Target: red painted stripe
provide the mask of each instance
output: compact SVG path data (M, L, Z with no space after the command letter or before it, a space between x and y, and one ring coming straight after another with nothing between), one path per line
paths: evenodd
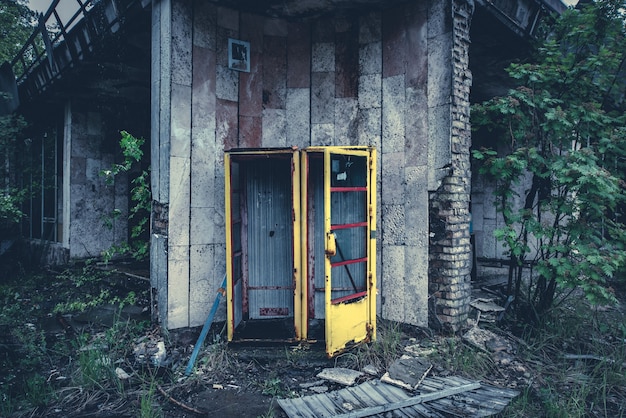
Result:
M353 292L355 288L351 287L332 287L332 289L330 289L334 292L336 291L345 292ZM325 292L325 288L315 288L315 291L319 293L320 292Z
M367 291L362 291L364 292L361 292L342 297L332 300L331 299L331 304L335 305L338 304L355 299L363 298L363 297L367 296Z
M367 188L363 186L358 186L360 187L331 187L330 190L332 192L366 192Z
M247 289L250 290L292 290L295 288L292 286L248 286Z
M331 263L332 268L333 267L337 267L340 266L353 264L365 262L367 261L367 257L363 257L358 259L342 261L341 262Z
M331 231L334 230L346 229L358 227L367 227L368 225L367 220L363 222L354 223L348 224L341 224L331 225Z

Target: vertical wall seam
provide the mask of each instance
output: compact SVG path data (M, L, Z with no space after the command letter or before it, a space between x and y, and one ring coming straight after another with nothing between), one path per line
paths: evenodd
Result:
M190 166L189 171L189 181L188 185L189 195L189 210L188 214L189 218L188 227L188 247L187 251L188 257L187 268L188 290L187 303L188 307L187 312L187 324L191 327L191 309L192 267L191 269L192 224L191 220L192 216L192 191L193 173L192 166L194 149L193 136L193 113L194 109L193 104L193 89L194 81L193 76L195 68L194 64L194 35L195 31L194 24L194 7L196 2L192 0L190 8L190 44L191 64L190 85L189 104L190 108L189 117L189 159L188 161Z

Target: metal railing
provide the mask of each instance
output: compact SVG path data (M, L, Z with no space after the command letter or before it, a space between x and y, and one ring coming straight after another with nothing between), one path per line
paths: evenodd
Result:
M151 4L151 0L76 0L76 11L64 21L57 9L61 0L53 0L46 14L40 14L38 25L23 47L10 64L16 79L16 83L20 88L20 96L32 97L43 91L67 69L75 66L78 61L93 53L102 45L110 35L116 33L124 26L125 20L132 19L133 12L147 8ZM67 7L68 3L64 2L63 7Z
M10 63L16 78L18 84L38 65L47 60L53 72L59 71L55 66L53 50L55 46L61 44L66 40L68 31L79 21L80 21L93 6L94 1L90 0L84 1L76 0L77 10L66 22L63 21L57 10L60 0L53 0L46 13L39 15L37 27L22 48Z

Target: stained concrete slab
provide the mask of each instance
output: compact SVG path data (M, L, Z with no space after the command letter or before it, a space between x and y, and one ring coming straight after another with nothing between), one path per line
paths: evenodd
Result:
M381 379L382 381L388 383L411 390L415 390L432 369L432 363L424 359L405 355L393 362L386 374Z
M317 377L333 382L349 386L353 385L359 377L363 376L363 373L355 370L344 368L326 368L321 371L317 376Z

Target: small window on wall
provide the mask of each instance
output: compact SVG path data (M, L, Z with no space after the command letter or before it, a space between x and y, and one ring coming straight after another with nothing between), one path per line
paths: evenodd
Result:
M27 145L27 150L24 160L20 162L21 181L22 185L28 192L28 197L24 203L22 211L26 214L22 226L22 235L27 238L58 242L62 240L61 216L62 212L62 142L61 129L51 128L40 135L34 136Z

